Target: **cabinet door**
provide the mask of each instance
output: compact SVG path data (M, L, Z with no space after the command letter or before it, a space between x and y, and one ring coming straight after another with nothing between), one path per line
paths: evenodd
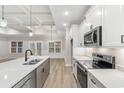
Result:
M95 78L92 74L88 72L88 88L105 88L105 86Z
M14 88L35 88L36 86L36 76L35 76L36 74L35 70L32 72L24 78L13 87Z
M93 28L97 26L101 26L102 24L102 6L92 6L89 10L86 16L86 22L89 24L93 25Z
M49 74L50 70L50 60L49 59L45 62L44 66L45 70L45 80L46 80Z
M120 19L121 17L120 23L121 21L120 27L120 31L119 29L120 32L119 33L121 38L121 35L124 35L124 5L121 5L120 8L121 16ZM124 43L121 43L121 46L124 46Z
M37 69L37 88L41 88L43 86L44 82L44 69L43 65L40 65Z
M120 34L121 28L120 30L121 21L121 17L120 6L118 5L111 5L107 6L104 6L103 11L103 46L119 46L121 44L120 41Z
M88 26L85 22L84 20L80 25L79 28L79 45L80 47L84 46L84 34L89 31L90 31Z

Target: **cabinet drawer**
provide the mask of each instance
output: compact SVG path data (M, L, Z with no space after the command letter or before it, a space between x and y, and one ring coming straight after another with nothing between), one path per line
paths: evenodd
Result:
M95 78L92 74L88 72L88 88L105 88L105 86Z

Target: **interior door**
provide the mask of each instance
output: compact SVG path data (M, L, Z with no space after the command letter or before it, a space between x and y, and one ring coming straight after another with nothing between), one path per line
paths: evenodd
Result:
M37 55L41 56L42 54L42 43L40 42L35 43L37 44Z

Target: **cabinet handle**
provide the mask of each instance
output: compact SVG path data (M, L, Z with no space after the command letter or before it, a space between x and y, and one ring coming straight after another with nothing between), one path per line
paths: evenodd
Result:
M42 71L43 72L46 70L43 68Z
M92 78L91 81L93 84L97 84L96 83Z

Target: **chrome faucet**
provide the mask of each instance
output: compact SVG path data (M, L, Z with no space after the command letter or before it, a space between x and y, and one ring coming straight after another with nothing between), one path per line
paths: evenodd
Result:
M33 55L32 51L29 49L25 51L25 61L27 61L28 57L27 59L27 54L29 50L30 52L30 54Z

